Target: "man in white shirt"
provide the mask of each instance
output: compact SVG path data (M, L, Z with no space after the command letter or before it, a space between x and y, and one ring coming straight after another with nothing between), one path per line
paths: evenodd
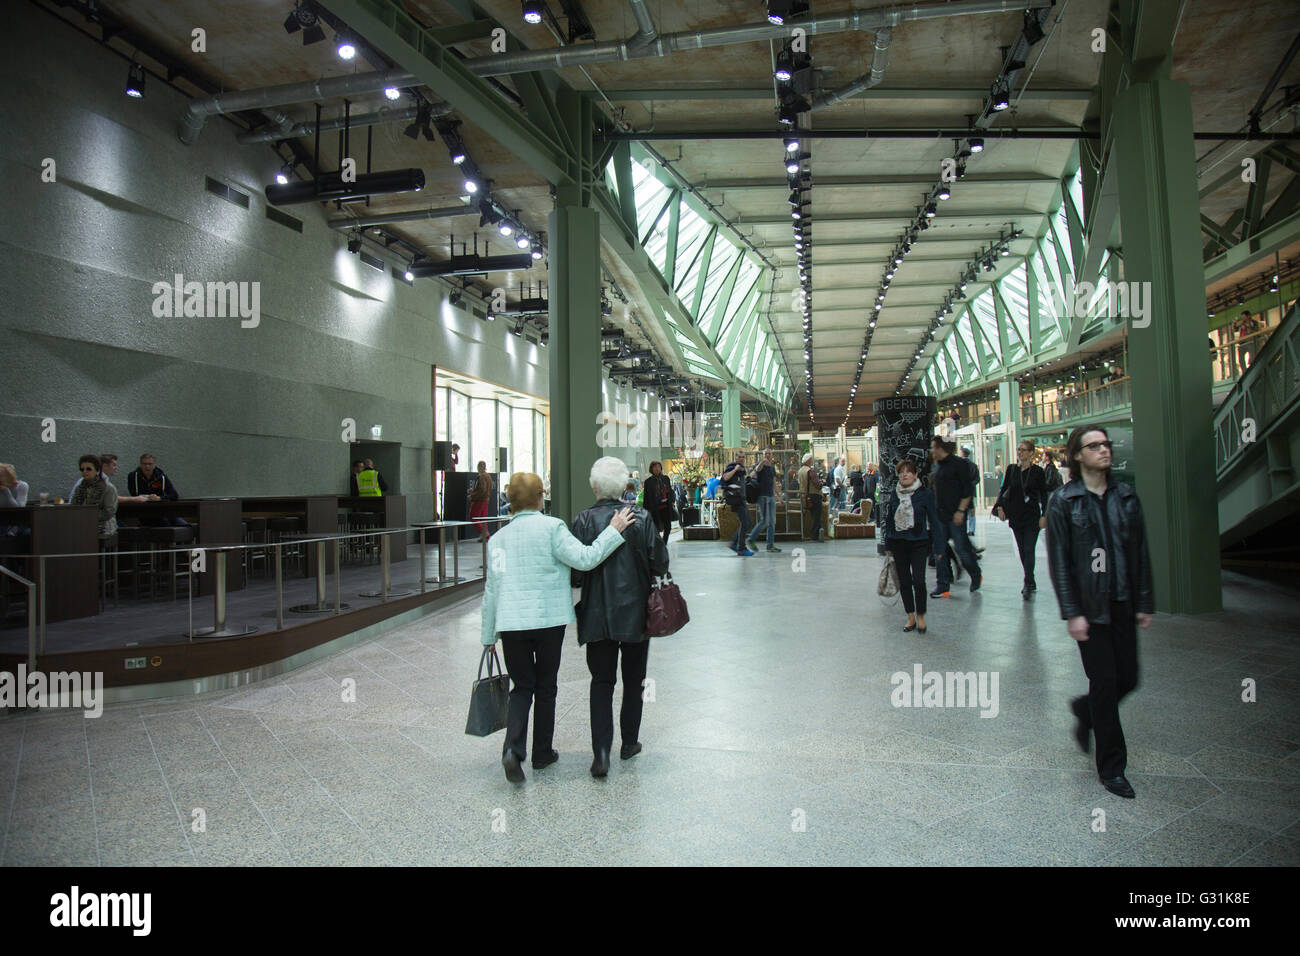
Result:
M845 495L847 484L847 474L845 466L846 460L842 455L836 459L835 466L832 475L831 516L832 522L837 513L844 507Z

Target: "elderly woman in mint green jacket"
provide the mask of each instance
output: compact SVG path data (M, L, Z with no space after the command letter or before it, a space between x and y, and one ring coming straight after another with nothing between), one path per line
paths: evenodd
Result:
M491 646L500 636L507 670L512 682L502 763L508 781L522 783L530 707L536 702L533 741L533 767L538 770L555 762L559 755L552 747L561 648L566 625L575 621L569 569L592 570L623 543L622 531L635 521L630 508L621 510L591 546L577 540L563 521L540 513L543 483L535 473L512 474L507 490L513 519L490 539L482 614L482 644Z

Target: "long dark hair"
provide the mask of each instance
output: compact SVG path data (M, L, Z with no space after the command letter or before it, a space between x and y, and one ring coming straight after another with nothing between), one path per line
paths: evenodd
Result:
M1065 455L1071 480L1079 480L1081 473L1081 466L1075 457L1082 453L1083 438L1086 433L1099 430L1109 440L1108 432L1103 426L1089 423L1076 427L1070 434L1067 440Z

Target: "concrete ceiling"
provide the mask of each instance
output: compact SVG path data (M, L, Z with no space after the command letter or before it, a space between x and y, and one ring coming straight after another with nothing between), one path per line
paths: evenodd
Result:
M873 294L889 254L954 148L951 139L815 139L812 150L814 378L820 425L834 427L842 420ZM890 395L936 310L969 258L1012 224L1031 235L1037 232L1075 144L1069 139L989 140L895 277L877 328L849 426L869 424L872 398ZM638 132L777 130L771 66L776 45L767 40L556 71L560 80L592 96L604 112ZM813 114L815 130L873 127L963 128L1001 66L1000 48L1015 40L1023 14L1014 12L902 23L893 30L885 79L879 88ZM372 70L371 64L339 60L330 41L307 46L281 28L291 0L227 0L217 13L205 0L103 0L102 6L177 62L227 89L246 89ZM790 305L797 277L780 140L687 139L652 144L779 269L768 307L791 384L800 389L804 379L800 318ZM1187 0L1174 44L1174 78L1190 83L1196 130L1238 130L1300 26L1300 7L1291 0ZM1048 38L1030 49L1028 83L992 128L1076 127L1083 121L1102 60L1090 47L1091 29L1107 24L1108 0L1062 0L1047 17ZM421 194L375 197L367 212L380 214L456 204L462 181L443 144L405 138L401 122L374 126L374 166L379 169L419 166L428 182ZM543 231L552 205L548 181L459 113L468 152L492 182L493 195L533 232ZM518 0L404 0L406 11L428 26L450 26L488 18L499 22L525 47L548 49L561 45L547 27L524 24ZM648 0L659 34L763 22L765 5L757 0ZM874 37L864 31L808 37L822 87L830 90L868 71ZM479 228L477 212L459 217L394 225L390 231L440 259ZM637 28L626 0L582 0L598 42L629 38ZM1197 142L1197 160L1203 188L1263 144ZM1245 203L1247 185L1229 182L1202 197L1202 212L1221 223ZM605 264L643 318L655 312L631 272L607 246ZM480 284L512 288L546 279L543 263ZM396 105L377 94L353 98L353 114L413 105L408 94ZM871 2L817 0L812 11L818 16L874 6ZM1279 196L1295 173L1275 164L1265 200ZM320 166L335 169L339 154L336 134L322 137ZM453 44L467 58L491 55L488 39L476 38ZM190 52L190 32L196 24L208 30L208 53ZM242 147L265 155L268 182L281 162L266 145ZM74 8L41 3L83 29L87 24ZM313 118L312 103L283 108L297 122ZM514 251L490 229L481 234L496 252ZM365 131L353 131L352 154L364 155ZM649 332L664 356L672 354L656 327ZM324 103L326 117L341 115L342 102ZM998 277L1019 261L1015 255L998 263ZM1030 243L1020 239L1011 250L1023 255ZM1281 82L1297 82L1295 64ZM1293 115L1277 131L1293 129Z

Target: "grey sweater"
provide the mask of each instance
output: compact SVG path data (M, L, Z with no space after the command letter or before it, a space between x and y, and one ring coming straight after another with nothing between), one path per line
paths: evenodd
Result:
M118 505L117 490L100 475L97 479L91 482L83 481L77 488L71 503L75 505L88 505L98 508L98 518L99 522L98 535L100 539L106 539L113 536L117 529L115 517Z

